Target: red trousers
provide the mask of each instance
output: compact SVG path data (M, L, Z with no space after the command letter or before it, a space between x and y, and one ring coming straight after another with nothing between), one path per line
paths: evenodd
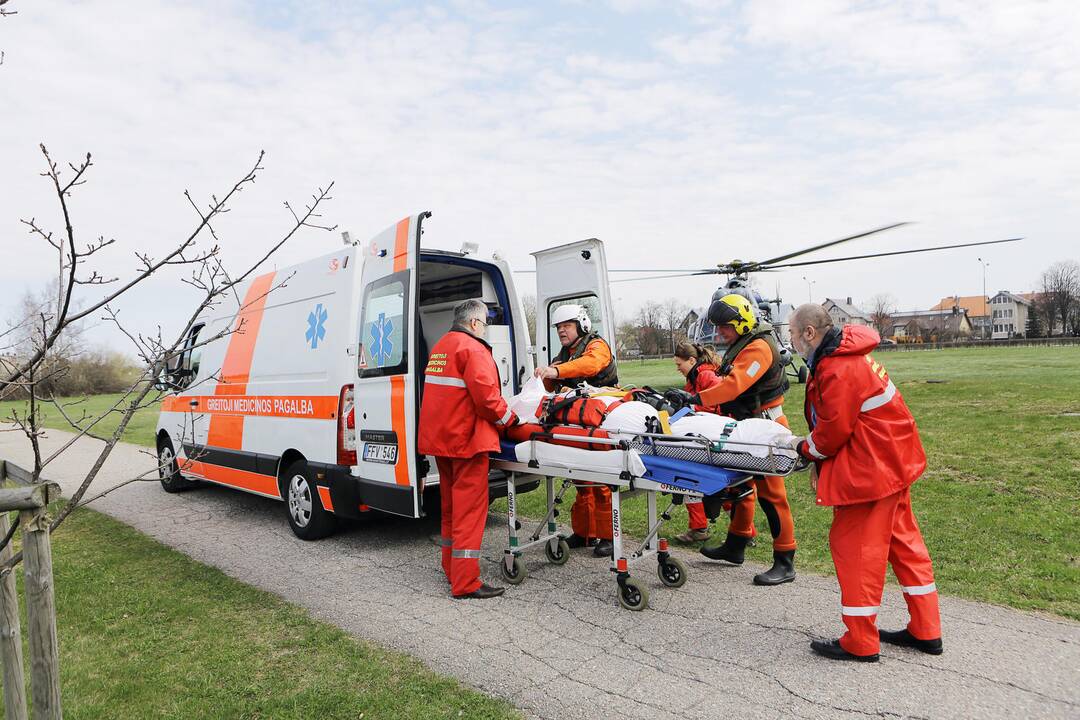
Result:
M797 546L794 534L794 524L786 492L784 477L767 476L754 479L755 491L743 498L736 504L729 528L729 532L735 535L752 538L756 532L754 526L755 500L761 507L766 516L773 539L773 549L780 552L795 550ZM789 428L786 416L780 415L775 421Z
M702 501L698 500L691 500L685 502L689 517L688 526L690 530L705 530L708 524L708 520L704 510ZM731 503L723 503L724 510L733 514L733 509ZM756 529L751 521L751 537L756 536Z
M571 523L574 534L587 538L612 539L612 514L611 491L605 486L588 486L576 485L576 498L571 510Z
M479 561L489 502L488 487L489 455L485 452L466 459L436 457L439 475L441 502L442 567L451 585L451 591L454 596L469 594L481 586Z
M938 601L931 560L911 508L909 488L876 501L835 507L829 542L841 590L842 617L848 631L840 639L841 646L854 655L878 654L879 644L876 622L884 586L887 564L891 565L903 591L910 617L907 629L914 638L929 640L941 637Z

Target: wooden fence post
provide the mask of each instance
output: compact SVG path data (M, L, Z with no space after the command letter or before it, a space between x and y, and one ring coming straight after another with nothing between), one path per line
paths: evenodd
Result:
M23 509L20 513L25 568L24 579L27 608L27 628L31 670L31 717L35 720L62 720L60 686L58 643L56 627L49 520L46 512L49 500L59 497L59 486L50 483L33 487L44 491L41 506Z
M27 720L27 716L20 619L14 570L0 570L0 656L3 666L3 682L5 717L11 720ZM0 516L0 539L6 536L9 529L8 511L1 511ZM12 558L13 552L10 544L0 551L0 565L5 564ZM0 470L0 480L4 476Z

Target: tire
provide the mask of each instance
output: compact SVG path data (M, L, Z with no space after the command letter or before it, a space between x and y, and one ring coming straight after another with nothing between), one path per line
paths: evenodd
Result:
M648 604L648 593L646 588L637 581L631 578L627 578L619 587L619 601L621 606L632 611L642 611Z
M545 554L550 563L557 565L563 565L567 563L569 559L569 545L565 539L559 538L554 552L550 541L544 545L545 550Z
M808 377L808 369L806 365L802 365L798 370L797 378L799 384L806 384Z
M662 583L667 587L676 588L683 586L686 582L688 573L685 564L677 558L668 558L665 562L658 564L658 576Z
M283 474L281 485L288 522L294 534L302 540L317 540L332 534L336 525L336 518L323 508L316 487L314 476L305 460L297 460L290 465Z
M198 485L197 481L188 480L182 476L171 440L166 435L158 444L158 469L160 485L167 493L176 493L188 490Z
M499 561L500 572L503 580L512 585L518 585L522 583L527 576L527 570L519 557L513 557L512 568L508 570L504 560Z

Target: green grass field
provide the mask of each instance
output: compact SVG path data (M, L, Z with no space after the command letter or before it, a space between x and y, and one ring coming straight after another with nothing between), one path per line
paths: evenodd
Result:
M934 559L938 582L943 592L1020 608L1044 610L1080 620L1080 416L1065 413L1080 413L1080 346L942 350L882 353L878 355L916 416L929 458L928 472L913 488L915 510ZM805 472L787 481L800 545L797 561L799 569L832 573L826 538L832 511L814 505ZM646 384L662 388L682 383L671 361L624 361L620 370L624 384ZM142 410L125 434L125 440L151 446L156 411ZM795 433L805 433L802 386L793 385L785 405ZM642 503L630 502L625 514L629 533L641 533L645 525ZM524 513L542 514L539 492L520 498ZM771 559L769 543L760 541L749 557L763 563ZM89 399L87 410L103 409L115 401L109 395ZM679 510L668 534L673 535L685 528L685 513ZM63 418L47 417L47 424L63 428ZM767 528L758 513L758 530L767 536ZM12 403L0 403L0 416L7 414Z
M915 510L934 561L938 585L942 592L1019 608L1043 610L1080 620L1080 417L1064 413L1080 413L1080 347L1032 347L1024 348L968 349L880 353L875 357L883 363L916 417L929 460L927 474L912 487ZM787 480L799 545L797 568L832 574L832 565L826 542L832 510L814 505L806 472ZM665 388L683 383L670 360L630 361L619 366L622 383ZM794 432L805 435L806 425L802 417L803 386L794 384L784 404ZM772 562L767 526L760 511L756 517L760 540L748 557L762 563ZM628 533L641 535L645 526L644 504L631 501L624 510ZM521 497L521 512L542 515L542 497L537 493ZM686 512L678 508L667 534L672 536L685 529ZM727 527L721 522L712 528L720 540Z
M269 593L252 588L164 546L129 527L93 511L83 510L71 516L54 536L53 549L64 715L75 720L167 718L276 719L478 718L497 719L521 717L512 707L425 669L419 661L358 640Z

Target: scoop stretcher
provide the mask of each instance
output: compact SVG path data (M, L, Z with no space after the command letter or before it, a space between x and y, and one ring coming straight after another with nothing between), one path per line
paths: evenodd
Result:
M659 579L667 587L680 587L687 581L687 566L669 553L667 540L659 534L674 505L711 496L725 500L736 500L752 492L751 480L758 474L787 475L806 465L767 448L768 465L763 467L762 458L743 453L715 453L715 444L705 438L644 433L612 433L616 437L587 439L588 444L615 448L597 451L552 444L552 440L581 444L583 437L554 431L534 434L529 441L518 443L503 442L500 453L492 457L492 467L507 474L507 517L509 541L500 568L503 579L512 584L522 583L528 574L521 557L525 551L542 545L549 562L560 566L569 560L569 547L556 521L563 496L570 485L608 487L612 496L612 545L611 571L616 574L619 604L630 610L641 610L648 606L647 587L630 576L629 563L655 555ZM537 475L543 480L546 496L546 514L531 533L522 537L516 506L517 487L534 481ZM626 551L622 529L623 501L637 495L645 495L647 508L647 535L634 550ZM671 497L665 509L658 513L658 494ZM708 458L711 462L694 462L683 457Z

